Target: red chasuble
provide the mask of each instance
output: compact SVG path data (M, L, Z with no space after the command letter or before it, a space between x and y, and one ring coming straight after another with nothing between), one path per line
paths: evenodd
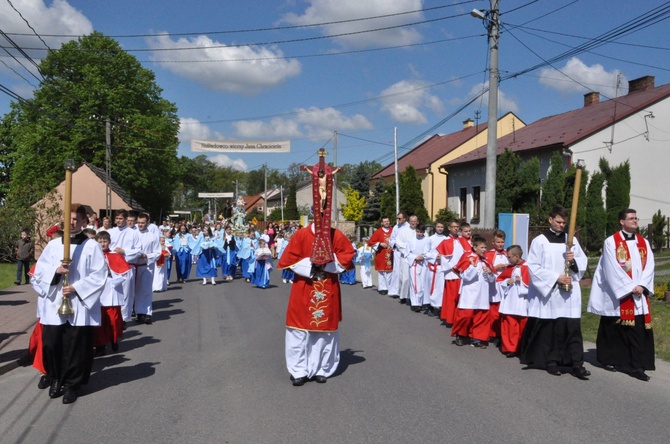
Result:
M296 273L291 290L286 319L286 326L290 328L309 331L333 332L337 330L342 317L339 280L337 274L326 272L323 280L315 281ZM296 232L282 254L278 264L278 268L288 268L306 258L311 258L313 242L315 238L311 225ZM349 239L339 230L331 229L330 236L333 252L342 266L348 269L352 268L355 251Z
M620 230L613 235L615 244L617 261L628 276L632 278L632 270L630 262L630 253L627 242L623 237ZM627 296L620 301L620 323L625 326L635 326L635 313L633 294ZM642 271L646 266L647 258L648 254L644 238L640 235L636 233L635 238L641 261ZM644 297L644 301L647 306L647 313L644 317L645 329L652 329L651 313L649 305L648 298Z
M382 248L380 247L375 255L375 269L378 271L393 271L393 250L390 248ZM376 243L381 242L388 244L393 229L389 228L388 232L384 232L383 228L379 228L373 233L368 242L368 246L374 246Z

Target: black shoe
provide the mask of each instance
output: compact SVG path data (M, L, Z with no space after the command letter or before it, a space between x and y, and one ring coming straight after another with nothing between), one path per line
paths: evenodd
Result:
M327 382L327 377L323 375L316 375L314 378L315 382L322 384Z
M411 309L412 311L417 313L421 312L421 307L419 306L412 306Z
M608 364L607 364L603 366L603 369L610 372L617 372L617 371L614 365Z
M464 345L464 342L462 337L457 335L453 341L451 342L459 347Z
M38 389L42 390L50 387L52 381L50 377L48 375L44 374L45 375L42 375L37 385Z
M473 341L470 345L476 348L482 349L486 349L488 346L489 345L485 342L481 341L477 340L479 341Z
M406 301L408 300L405 299L398 299L398 302L401 304L406 305Z
M111 346L112 351L117 352L118 352L119 348L119 344L117 342L113 342L112 341Z
M642 381L649 381L651 378L643 371L645 370L635 370L630 373L630 376Z
M582 366L578 367L574 367L572 371L573 376L577 377L579 379L584 380L588 380L588 376L590 376L591 372L587 370Z
M19 281L15 281L14 284L17 285L21 285L21 282Z
M63 404L69 404L74 403L77 399L77 394L75 389L71 388L65 388L62 401Z
M104 356L106 353L106 346L98 346L96 347L95 348L94 355L95 357Z
M150 315L146 315L144 319L144 323L150 325L152 324L152 317Z
M145 323L145 315L143 314L137 314L136 318L136 322L142 324L140 323Z
M509 352L505 353L505 355L507 358L513 358L517 356L517 354L513 352Z
M388 293L388 291L386 290L381 290L377 292L382 295L387 295Z
M291 378L293 386L303 386L308 380L309 379L305 376L297 378L294 378L292 375Z
M546 370L550 375L559 376L561 375L561 373L556 363L550 363L549 365L548 363Z
M59 397L63 395L65 388L62 386L60 384L57 380L52 380L48 393L50 398L54 399Z

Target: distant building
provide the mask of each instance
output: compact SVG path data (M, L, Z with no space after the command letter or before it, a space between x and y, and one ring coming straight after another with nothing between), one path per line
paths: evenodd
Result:
M636 209L641 225L650 223L653 214L659 210L666 215L670 215L670 200L663 185L666 181L670 156L670 83L656 88L653 75L629 81L628 93L620 97L601 102L599 93L593 92L584 95L584 107L569 112L543 118L498 139L498 156L506 149L516 152L524 159L538 157L541 165L541 181L546 178L552 154L557 151L564 154L566 168L573 162L583 158L587 170L591 172L599 170L599 160L604 157L612 167L629 160L631 179L630 207ZM474 150L444 163L440 166L448 175L448 206L464 219L476 225L485 218L483 202L486 194L485 173L486 145L482 145Z

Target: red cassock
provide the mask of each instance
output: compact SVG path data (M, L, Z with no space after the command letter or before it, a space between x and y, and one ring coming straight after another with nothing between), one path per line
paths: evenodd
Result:
M339 278L337 274L326 272L323 280L315 281L296 273L292 284L285 325L289 328L310 331L328 332L337 331L339 323L342 319ZM278 264L278 268L287 268L311 256L313 243L315 237L311 225L296 232L282 254ZM353 260L355 251L350 241L341 231L331 228L330 235L333 252L342 266L347 269L353 268Z
M390 248L379 248L375 255L375 269L378 271L393 271L393 250ZM368 242L368 246L373 246L378 243L382 242L388 244L393 230L391 227L387 233L381 227L373 233Z

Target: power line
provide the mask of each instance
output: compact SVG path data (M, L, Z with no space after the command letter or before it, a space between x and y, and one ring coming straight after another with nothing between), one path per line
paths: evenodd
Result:
M418 13L459 6L477 1L479 0L467 0L461 2L433 7L382 15L334 21L325 22L310 24L271 27L233 30L211 31L194 32L172 33L169 35L176 36L213 35L261 32L281 30L300 29L350 23L386 18ZM156 37L165 35L164 32L159 34L140 34L110 35L111 38L137 38ZM46 37L71 38L78 38L83 36L81 35L53 34L42 34ZM19 33L7 33L11 35L26 36L31 36L31 34Z
M205 47L200 46L192 47L168 48L149 48L123 49L127 52L158 52L185 51L209 49L230 48L256 46L266 46L329 39L363 34L384 31L436 22L469 15L469 13L458 14L415 22L357 31L352 31L343 33L309 37L271 41L234 44L228 44L216 45ZM97 49L77 49L80 51L100 51ZM43 48L25 48L31 50L43 50ZM156 35L159 36L170 36L168 33Z
M36 31L31 25L28 21L21 13L13 4L11 0L7 0L7 1L10 6L23 20L26 24L33 32L35 36L37 36L47 49L51 50L51 49L48 45Z

